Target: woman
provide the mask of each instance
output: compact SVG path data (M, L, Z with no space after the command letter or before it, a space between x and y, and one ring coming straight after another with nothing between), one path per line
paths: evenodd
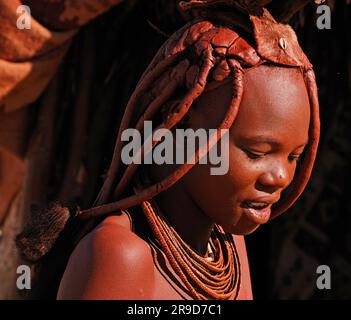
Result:
M294 33L290 27L276 23L268 11L258 6L254 12L231 1L208 0L181 3L183 10L192 10L196 18L172 36L159 51L142 77L126 108L117 139L113 158L106 179L93 208L76 213L81 218L108 216L78 243L70 258L58 292L58 299L252 299L252 294L247 257L243 235L251 233L260 225L277 216L289 208L302 192L310 176L316 153L319 135L318 101L312 67L299 46ZM211 165L198 163L126 165L120 159L125 143L121 140L125 129L134 128L142 132L145 120L152 120L153 128L175 130L180 128L197 129L229 129L228 144L219 146L220 135L212 136L205 146L200 146L196 155L197 162L212 147L229 154L229 171L222 175L211 175ZM141 149L141 156L145 157L149 149ZM62 214L67 216L67 209L61 208ZM152 147L156 147L158 142L154 140Z

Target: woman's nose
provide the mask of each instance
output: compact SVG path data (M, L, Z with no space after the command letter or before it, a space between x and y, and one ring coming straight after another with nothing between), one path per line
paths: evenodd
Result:
M272 168L260 176L258 182L263 186L267 188L267 187L273 189L272 191L276 191L278 189L284 189L290 184L291 180L291 175L288 170L289 169L282 165L280 166L276 166Z

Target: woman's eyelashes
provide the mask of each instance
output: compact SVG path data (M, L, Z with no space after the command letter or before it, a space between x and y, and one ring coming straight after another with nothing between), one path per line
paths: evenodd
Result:
M253 160L257 160L262 158L267 154L265 153L260 153L251 151L247 149L243 149L243 150L249 159Z
M268 156L269 152L257 152L246 149L242 149L250 160L256 160L263 159L267 154ZM301 158L301 154L297 155L294 155L292 154L288 156L288 160L291 162L299 162Z
M289 158L289 160L293 162L294 161L299 162L301 158L301 155L290 155Z

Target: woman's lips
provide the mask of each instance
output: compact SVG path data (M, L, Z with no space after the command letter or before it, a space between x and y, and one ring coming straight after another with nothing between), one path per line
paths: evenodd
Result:
M251 221L256 224L262 224L267 223L269 219L271 214L271 206L270 204L260 203L245 202L242 206L243 207L243 211L246 217Z

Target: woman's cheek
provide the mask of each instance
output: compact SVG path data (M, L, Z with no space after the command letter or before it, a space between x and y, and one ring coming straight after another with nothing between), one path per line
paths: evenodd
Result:
M236 150L233 150L230 154L230 161L229 172L228 172L230 176L232 181L240 186L250 185L255 183L257 177L261 169L259 164L257 164L250 160L244 152Z

